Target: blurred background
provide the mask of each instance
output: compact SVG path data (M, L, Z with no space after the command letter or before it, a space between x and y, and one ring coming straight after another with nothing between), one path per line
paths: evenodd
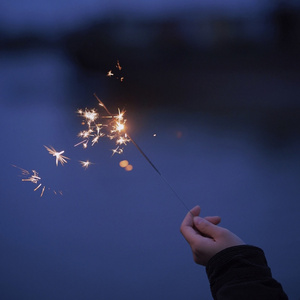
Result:
M106 138L88 149L73 146L79 141L77 134L82 129L81 120L76 114L77 109L97 107L95 92L111 111L127 110L127 130L180 196L188 208L200 204L203 215L221 215L223 226L235 232L246 242L263 248L275 278L281 282L290 299L300 299L298 279L300 241L299 200L300 102L300 6L298 1L177 0L121 1L99 1L91 0L57 1L15 0L0 3L0 64L1 152L0 251L0 299L212 299L204 268L194 264L189 247L178 230L187 210L131 142L121 155L112 156L113 142ZM45 188L44 196L34 183L22 182L21 169L37 171ZM53 147L70 158L66 165L55 167L55 159L45 150L44 145ZM118 164L125 159L134 167L128 172ZM94 164L84 170L78 161L88 159ZM106 76L110 69L114 76Z

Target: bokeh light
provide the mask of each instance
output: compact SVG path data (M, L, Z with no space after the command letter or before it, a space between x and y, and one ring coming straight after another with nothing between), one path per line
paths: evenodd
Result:
M122 162L121 160L119 164L121 168L126 168L128 165L129 164L127 160L122 160Z

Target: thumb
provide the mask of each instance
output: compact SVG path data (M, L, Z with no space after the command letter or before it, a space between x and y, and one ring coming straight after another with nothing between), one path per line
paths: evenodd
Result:
M215 236L219 231L219 227L213 224L207 220L198 216L194 218L194 225L199 232L204 235L210 237L214 238Z

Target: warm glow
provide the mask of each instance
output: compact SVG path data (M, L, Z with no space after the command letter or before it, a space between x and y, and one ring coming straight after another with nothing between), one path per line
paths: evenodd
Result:
M124 124L120 123L117 123L116 129L119 131L125 130L123 129L125 128Z
M78 133L78 137L83 140L74 145L75 147L79 145L83 145L83 148L87 148L90 143L92 147L103 137L107 137L112 140L114 140L116 144L116 148L112 150L114 154L119 154L123 153L124 146L131 140L125 132L126 128L125 126L126 120L124 117L125 112L118 109L118 113L114 115L109 112L109 111L100 99L95 95L94 95L102 109L102 112L99 112L95 109L78 109L77 112L82 119L83 117L82 124L88 127Z
M126 160L122 160L121 162L120 160L119 166L123 168L126 168L129 164L130 163Z
M126 171L132 171L133 167L132 165L127 165L125 168Z

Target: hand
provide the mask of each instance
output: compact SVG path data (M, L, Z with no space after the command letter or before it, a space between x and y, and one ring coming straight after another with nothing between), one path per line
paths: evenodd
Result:
M194 261L198 264L206 266L208 262L214 255L223 250L229 247L245 244L240 238L228 230L224 228L217 226L220 222L221 218L216 216L212 217L207 217L203 218L199 217L200 211L200 206L195 206L186 216L183 221L181 225L180 230L183 235L187 241L190 245L193 253Z

